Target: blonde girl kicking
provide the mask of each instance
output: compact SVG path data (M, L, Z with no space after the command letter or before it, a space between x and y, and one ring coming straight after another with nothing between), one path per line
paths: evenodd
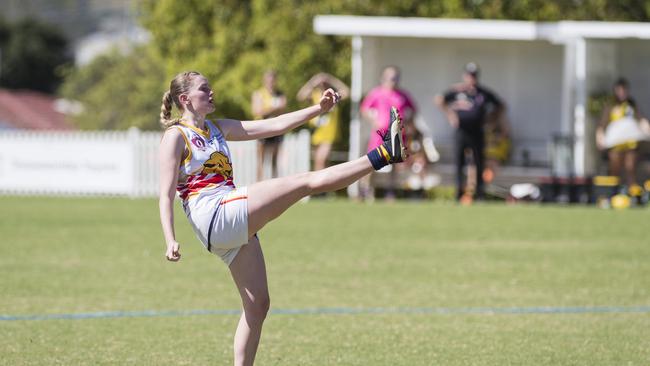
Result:
M341 189L373 171L405 159L406 153L402 139L401 121L395 109L391 111L392 119L389 131L383 133L383 144L358 159L320 170L258 182L246 187L235 187L233 180L234 169L226 141L256 140L280 135L333 108L340 98L332 89L325 90L317 105L268 119L262 123L229 119L206 120L204 116L215 111L214 93L207 79L198 72L183 72L176 76L163 96L160 119L165 130L160 147L160 193L159 206L162 229L166 243L166 258L173 262L180 260L180 245L176 240L174 228L173 204L176 194L180 196L183 209L197 237L208 251L217 255L228 265L233 279L242 299L243 311L234 338L234 365L253 365L263 323L270 305L264 260L257 232L295 203L305 196ZM178 109L181 118L173 118L171 113L173 105Z

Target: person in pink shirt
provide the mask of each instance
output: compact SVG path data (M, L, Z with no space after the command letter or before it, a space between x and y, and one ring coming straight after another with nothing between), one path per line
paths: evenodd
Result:
M400 70L395 66L387 66L382 70L380 85L372 89L366 96L361 103L360 110L362 118L372 124L372 130L387 130L390 124L390 111L392 106L396 107L402 117L404 122L407 126L412 123L416 112L416 107L410 95L405 91L399 88ZM360 181L361 187L361 196L365 199L372 199L373 194L370 185L369 176ZM382 139L380 135L373 132L370 136L367 148L367 151L371 151L381 145ZM386 199L394 199L394 194L393 190L395 186L396 176L394 168L391 172L390 182L387 188Z

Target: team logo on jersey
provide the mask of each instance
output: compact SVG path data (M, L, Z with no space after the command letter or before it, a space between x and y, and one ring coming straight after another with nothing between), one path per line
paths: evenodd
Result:
M196 147L201 150L204 150L206 146L206 142L205 141L202 137L195 133L194 133L192 138L191 139L191 143Z
M227 178L232 177L232 167L227 157L222 153L217 151L212 153L209 158L204 162L203 167L202 174L219 174Z

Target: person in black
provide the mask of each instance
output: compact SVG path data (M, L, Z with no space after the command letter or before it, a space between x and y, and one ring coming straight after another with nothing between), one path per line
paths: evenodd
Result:
M456 197L459 201L464 193L464 177L463 170L466 163L465 151L470 149L476 168L476 189L474 198L479 199L484 198L484 190L483 177L485 140L484 125L489 117L498 117L505 109L504 103L492 92L478 83L479 68L476 63L471 62L465 65L463 76L463 82L452 86L444 95L436 95L434 102L446 115L451 126L456 129L455 137L456 179L457 190Z

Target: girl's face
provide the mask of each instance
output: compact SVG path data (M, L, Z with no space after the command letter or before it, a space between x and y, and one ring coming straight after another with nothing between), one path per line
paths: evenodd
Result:
M614 93L618 101L623 101L627 100L628 96L628 92L627 87L626 87L622 85L618 85L614 87Z
M187 99L191 108L196 112L202 115L206 115L215 111L215 107L213 97L214 94L207 79L202 76L197 76L193 78L192 86L187 94Z

